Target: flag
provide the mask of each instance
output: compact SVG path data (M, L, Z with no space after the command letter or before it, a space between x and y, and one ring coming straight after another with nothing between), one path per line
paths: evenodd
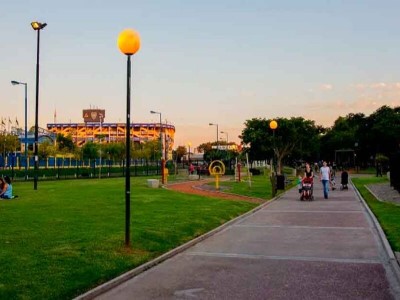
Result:
M16 116L15 124L18 126L19 126L19 123Z

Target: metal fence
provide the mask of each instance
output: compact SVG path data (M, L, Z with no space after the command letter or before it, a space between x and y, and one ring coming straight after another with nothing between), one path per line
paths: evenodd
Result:
M125 160L98 159L90 159L80 160L72 158L54 157L50 157L44 160L39 160L38 180L45 180L71 179L88 178L121 177L125 176L126 167ZM34 176L34 161L32 157L28 158L27 160L23 157L11 156L5 159L0 155L0 172L1 176L8 175L15 181L28 180L33 180ZM132 159L130 169L131 176L154 176L161 175L161 163L159 160L153 161L141 159ZM171 175L175 171L173 165L167 164Z

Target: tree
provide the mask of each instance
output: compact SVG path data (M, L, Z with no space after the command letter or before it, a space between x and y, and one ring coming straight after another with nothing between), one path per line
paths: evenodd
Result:
M88 142L84 144L82 148L82 155L84 159L94 159L98 157L98 145L92 142Z
M183 156L187 154L187 150L185 146L178 146L175 152L176 157L175 160L177 161L181 161L183 157Z
M65 136L61 134L57 134L56 141L58 150L62 152L73 152L75 148L75 144L74 143L71 135L69 135Z
M1 148L0 153L3 153L3 155L6 155L7 153L14 152L18 149L20 148L20 143L18 139L18 136L10 134L4 133L2 134L0 134L0 146Z
M115 160L124 159L125 157L125 144L121 142L113 142L111 143L103 144L102 153L103 151L104 155L108 155L110 159Z
M44 141L46 142L41 143L38 148L38 154L39 158L44 160L48 158L50 156L55 156L56 154L56 149L54 145L48 141Z
M291 156L292 159L299 159L304 158L309 159L314 158L318 155L319 149L319 141L318 137L321 131L321 127L316 126L314 121L306 120L301 117L293 117L289 119L285 118L277 118L278 128L274 131L268 127L271 120L265 119L254 118L245 122L245 127L242 132L241 136L242 142L246 147L251 161L258 160L264 160L269 159L275 156L277 164L277 173L281 175L283 166L282 165L283 160Z

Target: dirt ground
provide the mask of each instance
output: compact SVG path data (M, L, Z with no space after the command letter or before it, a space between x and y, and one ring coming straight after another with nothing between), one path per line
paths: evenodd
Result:
M258 198L253 198L245 196L242 196L224 192L223 191L211 190L207 185L207 190L204 186L208 184L206 183L212 182L212 179L202 179L204 180L192 181L187 181L180 183L167 184L166 188L180 192L190 194L194 194L203 196L220 198L228 200L237 201L244 201L254 203L262 203L266 201Z

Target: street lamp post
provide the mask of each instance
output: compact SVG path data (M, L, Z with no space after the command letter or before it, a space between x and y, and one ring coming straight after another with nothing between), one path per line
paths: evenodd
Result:
M118 46L121 52L127 56L127 95L126 118L126 162L125 185L125 244L128 248L130 245L130 103L131 97L130 93L131 85L131 56L135 54L139 50L140 46L140 38L138 33L130 29L125 29L119 34L118 39Z
M228 145L229 140L228 142L228 133L223 131L219 132L222 134L226 134L226 142Z
M102 128L103 116L101 113L99 117L100 121L100 128L99 145L99 151L100 155L99 160L99 179L101 179L101 175L102 161Z
M191 147L192 143L190 142L187 143L188 147L188 164L190 167L190 155Z
M165 176L164 172L165 164L165 155L163 147L162 128L162 112L150 111L151 114L159 114L160 118L159 122L160 130L160 143L161 161L161 174L162 184L166 183L165 182Z
M278 125L277 121L273 120L271 120L271 121L269 124L270 129L273 131L273 174L271 174L272 193L273 197L275 197L277 188L277 179L276 175L277 175L276 165L276 161L275 148L276 148L275 141L275 130L277 129Z
M271 120L269 124L269 126L273 133L273 154L274 152L273 159L273 163L275 175L277 173L276 166L276 155L275 147L276 149L275 140L275 130L277 129L278 125L277 121L273 120Z
M209 123L209 126L216 126L216 136L217 140L216 138L217 148L217 152L219 149L219 142L218 135L219 131L218 128L218 124L214 123Z
M45 23L40 23L35 21L31 23L32 28L36 31L37 31L37 50L36 73L36 90L35 113L35 129L34 152L34 190L37 190L38 178L38 169L39 165L38 152L38 121L39 99L39 67L40 45L40 31L48 25Z
M27 172L28 163L27 146L27 83L20 82L16 81L11 81L12 85L24 85L25 89L25 114L24 137L24 146L25 164L25 179L26 181L28 177Z

